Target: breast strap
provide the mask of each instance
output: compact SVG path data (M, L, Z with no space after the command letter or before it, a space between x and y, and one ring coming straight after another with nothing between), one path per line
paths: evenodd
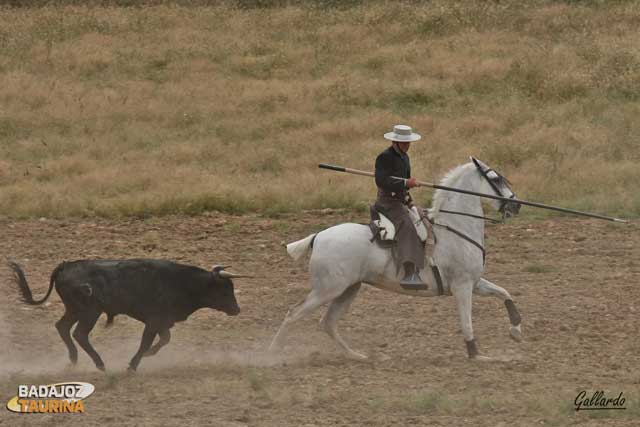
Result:
M445 224L442 224L434 222L432 224L442 227L455 234L474 245L482 251L483 259L483 265L485 264L486 254L486 252L483 246L465 234Z

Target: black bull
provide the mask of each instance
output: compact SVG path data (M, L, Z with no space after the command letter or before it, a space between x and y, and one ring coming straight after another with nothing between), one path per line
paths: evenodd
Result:
M196 310L206 307L222 311L228 315L237 315L240 311L235 297L233 284L230 278L221 276L222 266L209 271L197 267L160 260L139 259L135 260L83 260L61 263L52 272L48 292L42 300L34 300L23 271L18 264L10 262L9 267L13 270L15 282L21 292L23 301L32 305L42 304L49 296L54 285L65 306L65 313L55 326L68 349L71 362L75 364L78 356L76 348L71 338L71 328L77 322L73 337L92 359L98 369L104 370L104 363L89 341L89 334L102 312L107 313L110 319L117 314L126 314L145 324L139 349L130 361L129 368L135 371L142 357L156 354L160 348L170 341L170 328L177 322L186 320ZM152 346L157 334L160 340Z

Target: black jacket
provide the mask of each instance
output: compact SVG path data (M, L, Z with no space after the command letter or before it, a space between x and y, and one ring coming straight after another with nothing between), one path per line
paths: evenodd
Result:
M409 156L405 153L399 153L391 146L377 156L375 166L375 179L377 187L387 193L396 193L396 197L403 199L407 191L404 180L395 180L391 178L393 176L407 179L411 177L411 170Z

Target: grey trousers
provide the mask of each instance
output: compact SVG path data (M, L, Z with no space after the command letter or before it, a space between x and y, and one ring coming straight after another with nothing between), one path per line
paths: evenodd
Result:
M396 238L397 242L396 249L396 255L398 263L398 268L407 262L413 263L417 269L423 269L425 264L425 250L424 245L419 238L408 211L408 207L400 200L386 197L383 198L379 197L375 204L376 209L380 211L391 220L396 228Z

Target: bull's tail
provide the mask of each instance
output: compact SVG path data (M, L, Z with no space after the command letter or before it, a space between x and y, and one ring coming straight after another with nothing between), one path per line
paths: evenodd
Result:
M47 300L51 293L58 273L62 270L64 263L58 265L51 275L49 288L45 296L40 300L34 300L26 279L25 275L20 265L11 261L8 264L9 268L14 272L14 281L18 288L25 303L32 305L39 305L43 303Z
M113 325L115 315L107 313L107 319L105 325L105 327L109 328L110 327Z
M311 249L313 248L313 243L318 233L315 233L310 235L305 238L291 243L286 245L286 249L289 255L295 260L299 260L303 256Z

